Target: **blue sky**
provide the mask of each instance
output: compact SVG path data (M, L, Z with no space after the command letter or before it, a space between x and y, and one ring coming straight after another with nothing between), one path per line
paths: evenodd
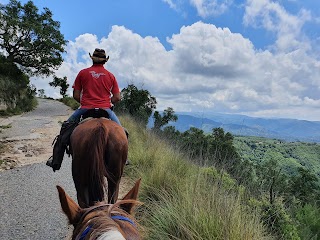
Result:
M67 76L71 86L79 70L90 65L89 53L96 47L105 48L111 58L105 67L113 72L122 89L131 83L148 90L157 100L158 111L171 106L176 111L188 111L238 113L252 116L302 119L320 121L320 2L313 0L281 0L277 1L265 0L141 0L95 1L71 0L67 1L57 0L52 1L36 0L35 4L40 10L47 6L53 13L53 19L61 22L61 30L68 42L64 62L56 74L61 77ZM45 89L46 94L55 97L59 97L59 91L50 87L48 83L51 79L33 78L32 81L38 89ZM0 0L4 5L9 1Z

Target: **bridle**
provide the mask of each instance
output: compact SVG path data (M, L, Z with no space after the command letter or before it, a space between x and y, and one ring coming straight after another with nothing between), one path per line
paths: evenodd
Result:
M78 224L81 223L88 214L99 209L103 209L105 207L109 207L115 205L106 203L101 205L93 206L89 208L84 212L79 221ZM136 224L131 219L121 215L117 215L111 216L111 213L110 216L113 221L114 220L119 220L129 222L132 226L136 227ZM83 240L92 228L91 224L90 226L89 224L85 229L80 235L78 234L75 240Z

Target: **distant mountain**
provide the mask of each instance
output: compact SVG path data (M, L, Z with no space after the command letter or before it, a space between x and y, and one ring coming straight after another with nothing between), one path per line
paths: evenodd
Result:
M169 123L168 125L173 126L180 131L187 131L191 127L195 127L203 130L207 133L211 132L213 128L222 127L226 132L230 132L234 135L251 136L257 136L269 138L274 138L289 141L316 142L320 142L320 121L311 121L292 119L258 118L234 114L228 114L206 113L205 115L200 113L182 113L180 112L175 114L178 116L178 121Z

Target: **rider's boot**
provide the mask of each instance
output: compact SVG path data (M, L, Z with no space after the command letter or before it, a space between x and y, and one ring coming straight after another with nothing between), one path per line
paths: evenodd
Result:
M63 160L64 154L70 142L70 137L74 129L77 125L79 123L64 121L62 125L60 132L60 134L56 137L53 150L53 156L50 157L47 162L46 165L53 168L53 171L59 170L61 166Z

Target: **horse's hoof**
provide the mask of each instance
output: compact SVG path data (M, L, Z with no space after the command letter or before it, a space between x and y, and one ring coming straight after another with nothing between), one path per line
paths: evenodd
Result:
M131 163L129 162L131 161L127 159L125 165L130 165Z

